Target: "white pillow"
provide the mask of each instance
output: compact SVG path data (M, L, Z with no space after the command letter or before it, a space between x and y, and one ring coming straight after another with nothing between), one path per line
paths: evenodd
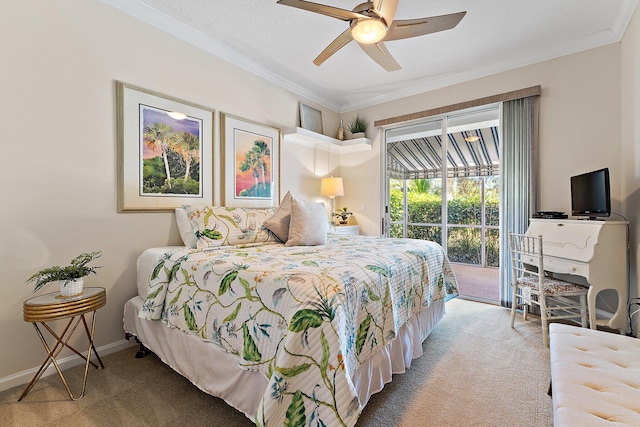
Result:
M285 246L307 246L322 245L326 243L328 231L328 221L325 208L323 204L303 200L292 197L292 201L291 218L288 239Z
M175 215L178 228L180 234L183 242L185 246L192 248L197 248L197 239L194 230L193 230L186 211L184 208L175 208Z
M278 209L273 216L264 222L264 226L279 238L282 242L286 242L288 240L292 205L292 197L289 191L283 198Z

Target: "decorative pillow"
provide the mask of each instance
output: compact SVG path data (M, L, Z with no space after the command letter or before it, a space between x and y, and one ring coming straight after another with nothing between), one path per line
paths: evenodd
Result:
M266 219L272 217L274 213L274 208L259 209L253 208L239 208L208 206L183 206L196 239L196 245L198 249L220 246L225 246L278 241L276 236L267 229L263 224Z
M290 192L287 192L283 198L278 209L276 210L275 214L264 222L264 226L276 235L282 242L286 242L288 240L290 223L292 204Z
M182 207L180 208L176 208L175 211L176 220L179 232L181 236L183 242L185 246L192 248L197 248L197 239L194 230L193 230L187 214L185 209Z
M326 243L328 231L328 221L326 211L323 204L303 200L292 197L292 203L291 218L288 239L285 246L305 246L322 245Z

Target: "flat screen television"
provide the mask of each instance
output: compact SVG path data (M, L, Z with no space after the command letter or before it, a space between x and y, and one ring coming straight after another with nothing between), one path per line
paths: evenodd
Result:
M599 217L609 217L611 212L610 191L610 181L608 168L605 168L571 177L571 199L572 215L578 217L587 217L590 219L595 219Z

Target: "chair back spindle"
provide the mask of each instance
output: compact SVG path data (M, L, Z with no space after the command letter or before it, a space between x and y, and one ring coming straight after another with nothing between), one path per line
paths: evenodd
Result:
M544 267L543 240L542 235L532 236L509 232L509 239L512 267L512 283L513 297L511 315L511 327L514 327L514 322L517 306L521 305L523 309L523 318L527 320L527 307L534 304L540 307L544 343L548 346L548 321L562 319L579 319L582 326L587 327L587 314L586 295L589 287L550 277L546 273Z

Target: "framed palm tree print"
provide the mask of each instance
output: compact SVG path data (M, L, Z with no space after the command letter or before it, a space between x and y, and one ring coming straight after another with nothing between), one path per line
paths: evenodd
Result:
M223 183L221 195L222 205L230 207L267 207L276 206L279 201L279 162L280 130L275 128L222 113L221 118L221 174Z
M118 110L118 211L169 211L186 204L213 204L213 144L214 110L121 82L116 82L116 90Z

